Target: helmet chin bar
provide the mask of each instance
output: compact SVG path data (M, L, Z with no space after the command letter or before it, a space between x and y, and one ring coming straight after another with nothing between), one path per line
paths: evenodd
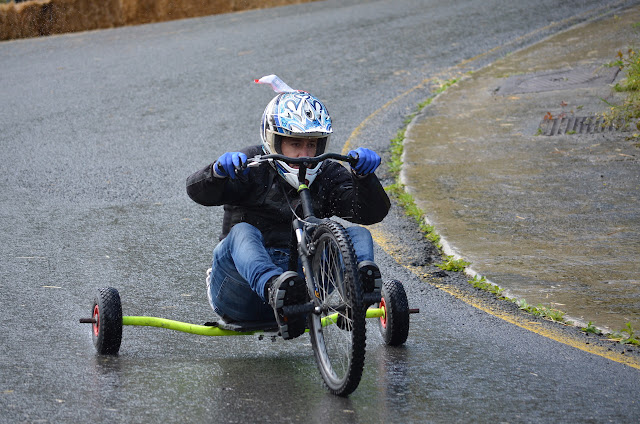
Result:
M278 173L288 184L297 189L299 188L300 184L311 185L319 173L321 164L319 164L313 168L309 168L305 165L301 165L299 169L292 168L282 161L276 160L270 160L271 164L276 169ZM304 172L299 172L303 166L304 168Z

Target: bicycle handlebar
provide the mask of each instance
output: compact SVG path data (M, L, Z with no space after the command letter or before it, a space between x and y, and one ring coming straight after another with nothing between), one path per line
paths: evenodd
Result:
M247 160L249 167L253 163L259 163L270 159L283 161L289 164L305 165L306 166L312 165L327 159L333 159L349 163L352 166L356 164L358 160L358 156L348 156L335 153L325 153L321 155L313 157L304 157L294 158L278 154L258 155Z

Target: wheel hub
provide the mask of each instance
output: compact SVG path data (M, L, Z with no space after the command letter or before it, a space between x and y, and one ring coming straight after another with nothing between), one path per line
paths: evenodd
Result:
M386 306L384 298L383 297L380 301L380 309L384 310L383 311L383 316L380 317L380 322L383 328L386 328L387 324L386 313Z
M94 309L92 319L93 317L93 331L96 338L99 334L100 318L99 306L98 305L94 305Z

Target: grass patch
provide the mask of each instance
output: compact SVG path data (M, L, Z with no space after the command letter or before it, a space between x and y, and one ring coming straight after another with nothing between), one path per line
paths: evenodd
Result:
M586 327L583 327L580 329L586 333L588 333L597 335L601 335L603 333L596 327L595 327L591 321L589 321Z
M458 79L453 78L439 83L439 86L428 99L418 104L415 111L406 117L403 122L403 127L399 130L394 138L390 141L391 159L389 165L389 170L397 182L402 166L402 155L404 147L403 146L407 127L417 114L421 112L425 107L431 104L433 100L437 95L442 93L458 81Z
M564 317L565 313L556 309L549 308L541 304L536 306L530 305L523 299L516 302L520 308L520 309L530 313L533 315L551 320L555 322L567 323Z
M391 185L386 187L387 192L396 199L407 215L415 220L424 236L430 241L442 252L442 247L439 236L436 232L434 227L426 223L424 211L417 206L412 195L406 192L404 185L400 183L399 178L403 163L402 156L404 149L404 142L407 127L414 117L433 101L435 97L457 82L459 80L454 78L447 81L441 82L439 86L429 98L417 105L416 110L405 118L403 127L398 131L396 135L390 142L390 147L391 157L389 163L389 171L396 182Z
M491 293L502 299L506 299L501 295L504 289L494 284L487 282L486 277L477 275L472 279L467 282L474 287Z
M626 98L622 104L616 105L608 104L610 108L608 112L604 113L604 117L608 125L612 124L617 127L622 127L627 128L634 123L636 129L640 131L640 98L640 54L632 48L629 48L627 52L618 51L616 60L607 65L611 67L619 67L625 74L625 78L614 86L614 91L622 93L627 93ZM635 139L640 138L640 133L635 132L630 138ZM632 26L636 32L640 27L640 23L637 23Z
M430 105L435 97L443 92L457 82L459 79L454 78L449 80L439 82L439 86L428 99L418 104L415 111L407 116L404 120L404 126L397 133L395 137L390 141L391 151L391 157L389 167L390 172L396 181L398 180L402 165L403 144L407 127L417 114L421 112L426 106Z
M443 270L448 271L459 272L463 272L470 263L462 259L456 259L451 255L447 255L442 263L435 265Z
M440 237L436 232L434 227L426 223L424 218L425 214L415 203L413 196L405 191L404 185L398 183L390 185L386 188L387 192L393 196L404 210L406 215L414 219L420 230L428 240L432 242L441 252L442 248L440 241Z
M396 180L397 180L401 170L403 164L401 159L403 151L403 145L406 129L406 125L404 128L398 131L395 138L390 141L391 159L389 165L389 170Z

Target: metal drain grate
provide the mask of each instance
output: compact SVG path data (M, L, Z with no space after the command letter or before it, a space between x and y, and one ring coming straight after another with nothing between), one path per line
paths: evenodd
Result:
M594 134L618 131L627 131L629 127L625 128L624 122L620 121L613 123L607 123L603 117L599 116L589 116L587 117L571 117L555 118L542 121L539 128L539 133L547 136L581 134Z

